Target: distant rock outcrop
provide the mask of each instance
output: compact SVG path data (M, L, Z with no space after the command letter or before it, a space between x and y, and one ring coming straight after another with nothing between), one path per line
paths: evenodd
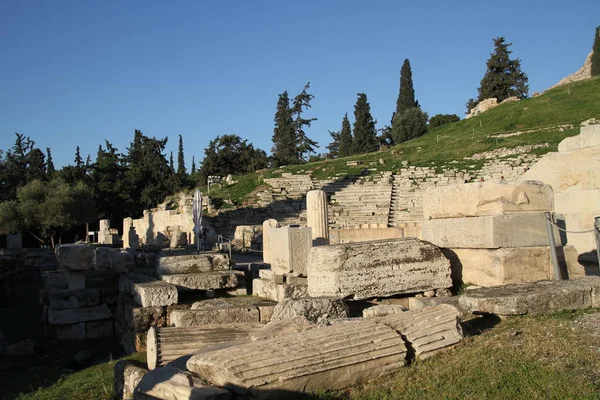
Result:
M562 79L556 84L550 87L548 90L552 89L556 87L578 81L586 79L591 78L591 72L593 49L588 55L582 67L576 72Z
M512 96L505 99L501 102L498 102L497 98L491 98L485 99L478 103L475 107L471 109L467 116L464 118L467 119L476 116L497 106L505 103L519 101L519 98L515 96Z

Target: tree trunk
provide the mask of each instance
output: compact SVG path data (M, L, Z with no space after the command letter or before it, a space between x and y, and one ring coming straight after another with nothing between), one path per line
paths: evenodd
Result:
M33 233L34 232L29 231L29 232L35 239L39 241L42 246L44 245L44 239L40 237Z

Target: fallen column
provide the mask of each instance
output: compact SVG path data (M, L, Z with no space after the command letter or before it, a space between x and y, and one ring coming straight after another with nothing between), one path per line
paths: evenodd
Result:
M151 327L148 332L146 346L148 368L151 370L165 365L169 362L186 355L194 353L207 346L220 343L242 339L247 339L252 334L262 329L266 325L259 323L236 323L234 324L208 325L178 328L174 327L164 328L157 328Z
M367 381L394 372L414 355L421 359L458 343L462 338L459 325L460 313L452 306L442 305L417 311L408 311L402 314L385 317L342 321L330 326L318 327L298 333L284 335L249 343L237 344L227 348L201 351L190 358L187 363L188 370L198 374L212 384L246 395L250 394L259 397L272 397L290 392L314 392L330 389L340 389Z
M408 355L418 359L425 359L442 350L446 349L459 343L462 339L462 329L460 325L461 318L461 314L455 307L445 304L432 307L427 307L417 311L398 313L381 318L380 322L402 333L408 343L408 347L415 353Z
M313 392L326 389L338 389L361 383L392 372L405 364L407 350L401 335L391 328L371 320L361 320L333 325L302 332L195 354L187 362L187 369L198 374L214 385L245 394L270 397L276 396L278 391Z
M390 296L396 294L421 292L434 289L451 287L452 283L450 276L450 262L435 245L413 238L394 239L315 247L311 249L308 267L308 294L312 297L339 297L361 299Z

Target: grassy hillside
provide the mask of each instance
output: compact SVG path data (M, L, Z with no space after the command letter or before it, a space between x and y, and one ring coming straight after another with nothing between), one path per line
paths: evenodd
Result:
M408 161L411 165L436 167L440 169L452 165L455 169L467 166L477 169L483 165L483 161L464 160L465 157L500 148L514 148L520 146L548 143L548 147L532 150L537 154L544 154L550 151L556 151L559 142L565 138L579 133L579 123L592 117L600 118L600 78L593 78L552 89L537 97L500 105L476 117L445 125L433 129L423 136L382 151L343 158L287 167L238 178L238 184L212 191L211 197L226 199L238 204L262 182L262 178L280 176L281 172L302 173L310 170L315 178L335 177L341 174L357 175L365 168L375 168L379 171L398 171L402 161ZM363 165L356 167L346 167L346 162L351 160L361 160ZM207 188L203 188L203 193L207 193ZM322 148L327 144L321 143Z

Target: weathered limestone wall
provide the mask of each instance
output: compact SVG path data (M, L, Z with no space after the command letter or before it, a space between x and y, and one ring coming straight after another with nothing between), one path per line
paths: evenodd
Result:
M142 244L153 245L163 245L167 240L171 242L175 239L179 244L185 244L184 238L191 238L191 243L195 243L193 231L192 211L180 212L177 210L165 210L161 211L144 211L144 216L140 219L135 219L131 222ZM128 233L129 229L125 230L125 224L124 223L124 231Z
M600 215L600 121L590 121L582 124L580 135L565 139L559 145L559 151L547 154L535 165L523 175L523 179L533 179L542 181L552 186L554 192L555 212L563 215L566 222L566 229L572 231L588 231L593 229L594 218ZM567 233L567 243L574 246L583 260L597 262L596 253L596 246L593 232L586 233Z

